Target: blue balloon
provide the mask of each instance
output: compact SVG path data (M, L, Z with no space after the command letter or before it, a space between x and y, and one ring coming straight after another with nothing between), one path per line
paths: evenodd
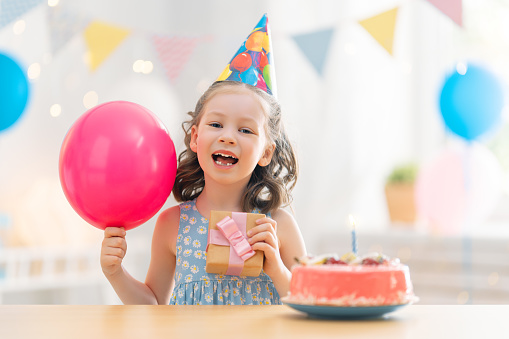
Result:
M4 54L0 53L0 132L8 128L17 121L25 109L28 100L29 92L29 87L27 79L21 67L11 58Z
M239 74L242 80L242 82L249 84L253 86L256 86L258 81L258 72L255 67L252 66L243 72Z
M502 86L494 74L483 68L475 65L468 65L465 75L455 72L447 78L440 95L440 108L442 116L446 125L451 131L467 140L473 140L482 134L494 127L501 119L501 113L504 103Z

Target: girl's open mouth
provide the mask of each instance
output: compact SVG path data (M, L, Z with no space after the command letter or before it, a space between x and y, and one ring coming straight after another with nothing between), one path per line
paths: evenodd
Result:
M230 166L235 164L239 161L238 160L237 158L231 155L220 153L213 153L212 157L214 161L217 165L224 166Z

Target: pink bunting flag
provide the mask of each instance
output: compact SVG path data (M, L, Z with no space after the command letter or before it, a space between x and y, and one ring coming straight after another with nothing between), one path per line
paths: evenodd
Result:
M182 70L189 61L196 46L204 38L198 37L174 36L153 35L152 40L153 44L157 51L158 56L164 67L166 75L173 84L178 78Z
M462 0L426 0L449 17L457 24L462 27Z

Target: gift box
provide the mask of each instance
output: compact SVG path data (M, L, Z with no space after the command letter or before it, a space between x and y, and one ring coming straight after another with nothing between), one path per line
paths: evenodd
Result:
M258 276L261 272L263 265L264 256L262 251L253 251L247 240L246 232L256 226L256 220L266 216L262 214L220 211L212 211L209 220L206 268L207 273L243 276Z

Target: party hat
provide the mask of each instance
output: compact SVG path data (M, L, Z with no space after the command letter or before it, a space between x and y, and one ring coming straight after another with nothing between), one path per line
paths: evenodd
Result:
M265 13L258 23L230 61L216 81L239 81L257 87L277 98L277 91L270 32L267 15Z

